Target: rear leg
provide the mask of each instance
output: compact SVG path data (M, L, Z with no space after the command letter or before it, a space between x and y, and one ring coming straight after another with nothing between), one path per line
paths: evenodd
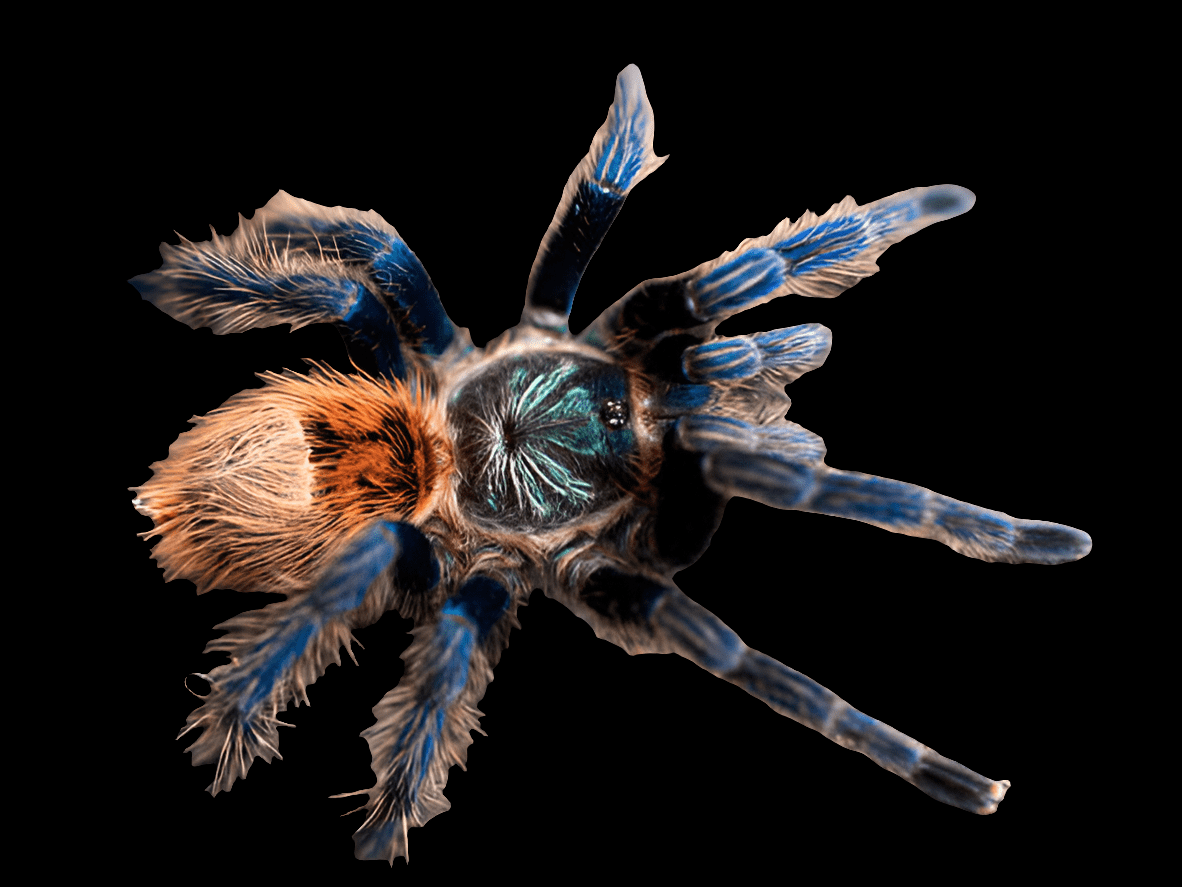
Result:
M339 664L342 645L351 653L352 629L372 624L388 609L417 610L406 599L419 597L439 581L439 569L427 539L411 524L379 520L354 535L336 554L308 590L279 603L244 613L216 627L228 632L209 643L205 652L226 652L231 661L202 676L213 687L202 704L189 715L180 737L199 729L199 735L189 748L195 765L217 762L217 772L208 790L213 794L230 789L238 778L244 777L256 756L268 762L278 756L278 715L292 703L308 702L306 690L332 663Z
M508 641L509 630L517 625L512 593L498 580L483 575L471 578L443 604L438 620L416 627L411 646L402 654L407 668L397 687L387 693L373 710L377 723L362 733L369 743L376 782L372 788L339 794L333 797L367 796L365 821L354 835L355 855L360 859L383 859L392 864L399 855L409 860L407 829L422 825L451 807L443 792L451 765L465 766L472 730L479 730L480 711L476 707L492 679L492 671Z
M925 746L897 730L858 711L828 689L761 652L748 648L728 626L668 582L606 566L592 573L578 590L559 597L601 637L632 653L676 653L760 699L778 713L809 727L844 747L857 751L942 803L980 814L993 813L1011 783L989 779Z

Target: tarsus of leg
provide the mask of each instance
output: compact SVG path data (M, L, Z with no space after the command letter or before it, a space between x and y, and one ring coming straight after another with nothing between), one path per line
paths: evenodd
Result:
M948 497L911 483L784 458L779 455L721 448L704 456L703 472L708 484L718 492L749 498L780 509L806 511L858 520L893 532L939 541L961 554L988 562L1059 564L1080 559L1091 551L1091 536L1078 529L1050 522L1020 519Z
M580 279L631 189L665 161L653 152L655 120L638 67L629 64L617 77L614 101L603 124L595 134L589 150L568 178L557 210L541 242L528 279L522 323L565 334L567 321Z
M200 728L202 732L189 748L195 765L217 762L215 778L208 790L213 794L230 789L237 778L244 777L256 756L267 762L279 756L277 728L284 725L277 716L293 702L308 704L307 687L319 678L330 663L340 664L340 651L343 646L351 657L352 629L372 624L403 595L424 590L438 582L438 569L426 538L412 525L379 520L356 533L342 547L308 590L258 610L246 612L216 627L228 633L209 642L205 652L227 652L232 660L202 676L213 688L187 720L178 738Z

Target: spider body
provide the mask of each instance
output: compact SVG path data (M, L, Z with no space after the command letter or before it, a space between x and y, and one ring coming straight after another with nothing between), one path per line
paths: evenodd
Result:
M451 436L457 442L460 494L466 512L491 524L527 534L555 529L619 502L627 489L636 488L631 464L639 457L637 434L629 420L631 393L626 372L600 356L566 349L547 351L544 344L484 363L447 398Z
M143 296L180 321L225 333L274 324L332 323L343 334L358 372L347 375L315 363L307 374L263 374L263 387L239 393L183 434L138 493L135 506L154 521L155 557L168 578L189 578L201 593L215 587L283 593L286 600L231 619L207 649L231 656L207 676L212 692L186 722L194 763L217 762L212 793L229 789L257 757L276 757L278 716L351 644L351 632L393 609L416 623L403 678L375 707L376 724L367 731L377 783L363 792L367 816L355 839L359 858L407 856L407 831L448 808L443 790L451 764L463 764L480 714L476 708L530 591L539 587L628 653L675 652L953 806L981 813L993 812L1009 783L987 779L858 711L809 678L748 647L721 621L680 592L670 578L704 551L732 495L774 506L846 517L942 543L984 561L1059 563L1084 556L1091 546L1087 534L1056 524L1015 519L898 481L829 468L821 438L784 419L784 385L821 364L829 351L830 331L815 323L729 339L714 334L723 319L785 293L832 298L877 269L874 259L893 242L972 207L973 195L953 185L911 189L860 207L849 197L819 217L809 213L681 275L641 283L576 337L566 323L579 279L630 190L663 162L652 151L654 116L635 67L622 71L607 120L569 181L531 271L521 323L480 350L452 324L425 270L396 231L375 213L317 206L281 193L230 236L163 250L165 266L133 281Z

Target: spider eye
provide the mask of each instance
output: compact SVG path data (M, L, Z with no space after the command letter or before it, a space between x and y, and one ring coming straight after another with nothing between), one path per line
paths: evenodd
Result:
M629 412L627 402L621 399L611 398L604 400L600 408L600 419L609 429L616 430L624 427L628 424Z
M620 498L630 479L637 444L630 422L629 392L626 374L614 364L567 352L512 356L489 364L481 373L468 381L449 401L449 417L461 479L458 491L472 514L525 530L553 527L582 516Z

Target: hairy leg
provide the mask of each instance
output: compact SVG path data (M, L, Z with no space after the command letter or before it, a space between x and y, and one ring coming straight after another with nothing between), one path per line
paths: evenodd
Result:
M403 598L421 593L438 583L438 569L427 539L413 525L378 520L354 535L321 572L310 588L283 601L236 617L216 627L228 632L208 644L206 652L228 652L231 661L202 676L213 688L200 706L189 715L180 737L200 728L201 733L189 748L195 764L218 763L210 794L230 789L237 778L244 777L256 756L268 762L278 755L278 715L292 702L308 702L306 688L321 676L330 663L340 664L340 649L351 647L351 629L374 623L387 609L397 609Z
M717 617L667 582L605 566L589 576L579 591L563 598L563 602L592 626L599 637L617 644L630 653L675 653L747 691L779 713L813 729L842 746L859 752L942 803L980 814L993 812L1009 787L1009 781L993 781L941 755L895 729L860 712L820 684L747 645Z
M402 345L432 356L442 353L454 340L455 331L425 270L395 230L376 213L319 206L280 192L249 220L242 219L238 229L226 238L214 233L210 242L161 245L164 262L160 269L131 279L145 300L193 328L208 327L220 334L287 323L295 329L313 323L332 323L343 334L354 360L364 369L392 378L404 378L407 358Z
M479 730L480 711L476 708L493 676L492 671L506 645L510 628L517 624L511 594L500 582L483 575L470 578L443 606L438 621L416 627L412 643L403 655L407 668L397 687L387 693L373 710L377 723L362 733L370 745L376 782L372 788L333 796L367 795L366 820L354 835L356 858L393 860L400 856L409 859L407 829L420 826L451 807L443 792L451 765L465 766L472 730Z

